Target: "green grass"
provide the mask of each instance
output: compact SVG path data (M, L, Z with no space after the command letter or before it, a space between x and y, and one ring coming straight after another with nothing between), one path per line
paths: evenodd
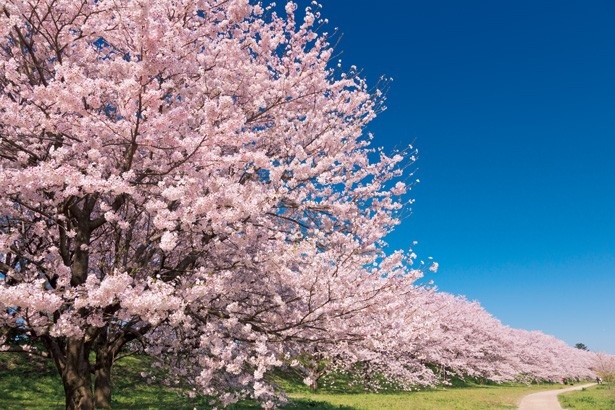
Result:
M484 381L480 383L469 380L452 379L450 387L411 392L388 392L376 394L365 392L361 385L346 374L336 374L321 381L322 389L317 393L312 393L301 381L301 376L293 377L292 373L285 373L274 380L294 399L295 405L291 408L309 409L375 409L411 409L424 410L443 409L469 410L492 409L515 409L522 396L539 391L565 388L560 384L552 384L530 385L509 383L500 385Z
M39 363L37 359L20 354L1 353L0 358L0 408L9 410L16 409L44 408L53 409L64 409L64 397L62 384L51 362Z
M64 409L64 399L63 386L55 368L50 361L39 364L37 360L22 354L12 354L2 353L0 357L0 408L9 410L34 409ZM115 364L113 368L113 380L114 388L112 400L113 408L122 409L180 409L206 408L207 398L191 399L184 394L182 389L164 386L159 383L147 384L139 372L149 368L151 362L145 357L126 357Z
M560 385L482 385L470 383L455 383L456 387L404 393L363 393L361 386L347 387L351 380L342 375L337 375L321 393L312 393L301 383L300 378L287 373L276 377L275 381L292 397L288 408L295 410L309 409L332 410L390 409L445 410L515 409L518 402L523 395L542 390L564 388ZM51 362L41 363L22 354L1 353L0 358L0 409L12 410L31 409L64 409L63 387ZM144 370L151 370L151 358L132 356L118 361L113 368L113 381L114 387L112 404L114 409L210 409L207 398L189 399L181 387L164 386L159 381L149 384L139 374ZM231 407L232 410L260 409L256 403L245 402ZM581 409L614 409L610 407L577 407Z
M521 397L534 392L551 389L562 389L562 385L531 385L533 386L507 384L499 386L482 386L476 385L468 387L461 387L446 389L439 389L406 393L356 394L316 394L300 395L294 394L293 397L307 399L322 403L323 406L335 406L333 407L311 407L322 409L332 408L353 409L359 410L376 409L404 410L408 409L419 410L467 410L516 409Z
M615 385L604 385L595 386L572 392L563 394L558 397L561 404L565 409L584 410L611 410L615 409Z

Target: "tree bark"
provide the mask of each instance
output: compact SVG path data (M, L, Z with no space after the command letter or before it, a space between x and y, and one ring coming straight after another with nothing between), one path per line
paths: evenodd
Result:
M62 379L65 391L66 407L67 410L94 410L94 404L90 371L90 366L88 360L88 352L82 339L68 339L67 344L65 365L62 374Z
M112 391L111 380L111 370L113 362L113 354L106 346L102 346L96 350L95 380L94 385L94 399L96 408L105 409L111 409L111 395Z
M94 410L92 391L90 387L82 384L79 380L73 379L72 381L64 380L65 398L67 410Z

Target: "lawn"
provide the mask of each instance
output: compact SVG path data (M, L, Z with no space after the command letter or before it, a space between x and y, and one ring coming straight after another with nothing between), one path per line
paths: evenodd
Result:
M533 386L507 384L500 386L480 386L458 387L447 389L440 389L407 393L389 394L326 394L292 395L296 398L310 399L321 404L325 407L310 407L326 409L328 404L331 408L354 409L359 410L376 409L405 410L409 409L418 410L448 410L515 409L522 396L535 392L550 389L562 389L562 385L531 385Z
M287 380L285 386L291 391L289 408L294 409L348 410L373 409L442 409L470 410L491 409L515 409L517 403L523 395L542 390L564 388L560 385L480 385L466 384L462 387L405 393L392 393L370 394L356 392L351 394L330 391L316 394L310 393L305 388ZM24 355L2 353L0 357L0 408L9 410L34 409L64 409L63 388L54 368L50 362L40 364ZM149 359L145 357L127 357L117 362L114 368L114 386L113 405L114 409L210 409L206 398L189 399L180 387L165 386L158 381L149 384L144 381L140 374L142 370L151 369ZM253 403L242 403L231 408L235 410L261 408ZM615 408L611 403L611 407L573 407L581 409ZM595 390L605 394L615 391Z
M561 404L565 409L584 410L611 410L615 409L615 385L604 385L594 386L578 391L563 394L558 397Z

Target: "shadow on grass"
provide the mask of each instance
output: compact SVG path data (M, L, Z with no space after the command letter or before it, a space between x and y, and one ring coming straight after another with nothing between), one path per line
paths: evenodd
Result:
M168 377L165 372L152 367L152 359L144 356L130 356L118 361L114 366L112 380L113 386L112 405L114 409L137 409L141 410L156 409L191 410L195 408L204 410L212 408L207 397L190 398L185 394L189 387L178 385L174 387L165 386L160 382ZM50 361L39 362L24 355L12 354L0 355L0 410L20 410L24 409L57 410L64 409L64 400L63 387L57 371ZM337 410L354 410L351 406L336 406L328 403L306 398L294 398L285 408L296 410L306 409ZM261 410L260 404L253 401L245 401L228 407L227 410ZM147 371L156 376L155 381L149 385L141 375L141 371ZM305 387L300 381L294 380L289 382L298 388Z
M309 409L330 410L354 410L355 408L350 406L342 405L334 405L329 403L317 401L310 399L294 399L289 405L285 407L290 409L297 410Z
M354 407L343 405L334 405L330 403L305 398L297 399L293 399L286 405L280 408L283 410L285 409L294 410L355 410ZM261 405L254 402L248 403L239 403L228 407L229 410L260 410L262 409Z
M8 410L37 409L64 409L64 402L63 388L55 369L49 361L43 362L19 353L15 354L3 353L0 362L0 408Z
M0 374L0 408L8 410L17 409L45 408L46 409L64 409L64 402L63 389L61 385L55 382L48 377L43 377L39 378L35 381L22 379L22 378L13 376L9 377L4 374ZM33 374L32 379L37 378Z

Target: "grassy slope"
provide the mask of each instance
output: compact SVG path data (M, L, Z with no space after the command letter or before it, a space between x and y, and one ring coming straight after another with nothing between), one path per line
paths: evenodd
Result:
M492 409L515 409L517 403L523 395L542 390L562 388L561 385L546 385L532 386L516 385L494 386L476 385L409 393L392 393L370 394L362 393L360 388L351 389L338 387L316 394L309 393L305 387L292 378L278 379L282 387L289 392L292 399L289 407L293 409L349 410L354 409L443 409L469 410ZM40 364L24 355L2 353L0 357L0 409L64 409L64 399L62 385L51 362ZM114 386L113 409L208 409L207 398L191 399L182 393L182 389L164 386L157 382L148 385L140 375L142 370L151 370L149 359L141 357L129 357L115 363L113 380ZM236 410L259 409L258 405L251 403L243 403L232 408ZM338 379L338 384L345 385L344 379Z
M615 386L604 385L600 385L577 391L563 394L558 397L561 404L565 409L584 410L611 410L615 409Z

